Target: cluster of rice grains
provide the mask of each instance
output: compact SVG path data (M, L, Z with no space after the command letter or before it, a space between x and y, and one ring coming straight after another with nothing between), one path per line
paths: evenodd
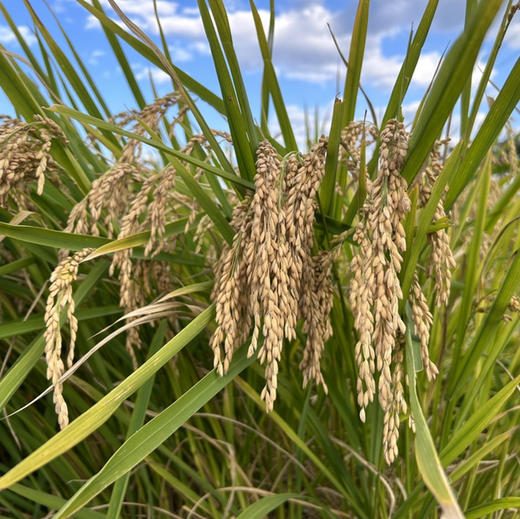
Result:
M120 304L127 314L146 304L148 298L172 290L169 262L162 261L149 261L163 251L170 252L176 248L175 237L169 240L164 237L166 222L181 218L188 211L187 227L193 224L198 212L198 207L194 199L175 190L176 172L171 164L160 171L155 167L148 167L142 152L142 144L134 138L122 143L122 152L113 165L94 181L87 196L74 207L70 214L66 231L98 235L102 232L110 237L121 239L146 230L150 230L150 237L145 247L145 260L132 260L132 249L125 249L114 254L110 270L111 275L118 271L120 286ZM172 93L149 104L139 113L132 111L117 115L114 120L119 126L130 126L133 133L144 137L147 128L159 133L159 126L169 109L179 101L178 93ZM141 347L138 327L130 327L127 332L126 347L135 367L137 363L135 351ZM204 136L194 135L180 151L186 154L193 153L197 145L204 145ZM176 124L186 112L180 107L176 118L168 125L171 136Z
M398 454L397 443L399 432L399 412L407 413L402 382L403 378L403 352L405 325L399 314L399 302L403 297L399 278L406 242L403 220L410 209L410 200L407 193L407 183L400 173L407 150L407 134L402 123L390 119L381 133L380 162L379 172L374 180L367 179L367 197L359 215L359 220L355 230L354 240L359 246L351 262L352 275L350 301L359 338L355 348L355 356L359 368L357 386L361 420L365 422L365 408L372 401L377 390L379 402L384 413L383 443L385 460L390 464ZM431 258L428 274L432 277L437 294L436 304L445 303L449 297L450 271L454 264L446 231L441 230L430 234ZM429 381L436 376L438 370L427 354L432 317L417 275L415 275L409 297L415 333L420 340L422 362ZM421 203L427 203L431 192L431 186L438 169L438 154L434 151L421 179ZM434 218L446 217L440 202Z
M234 351L246 341L253 328L248 354L252 357L258 349L260 363L265 363L266 384L261 394L268 411L272 410L276 396L278 367L284 339L295 339L298 319L303 318L307 340L300 368L303 372L304 385L312 380L325 386L319 365L324 343L332 333L329 318L333 292L330 272L336 249L312 256L315 195L323 177L327 141L323 136L307 155L291 154L281 160L269 142L263 140L257 151L257 166L254 195L246 197L234 210L232 225L236 233L232 245L225 247L220 258L215 265L215 283L212 300L216 301L216 317L217 327L211 339L215 367L221 375L228 370ZM260 342L260 331L264 338Z
M59 167L52 158L50 152L53 140L65 145L67 141L60 127L54 121L35 114L34 121L29 123L13 119L7 116L0 116L0 207L5 208L9 197L13 199L17 209L31 207L29 186L31 181L36 180L37 184L37 194L42 195L45 181L45 173L55 173Z
M161 170L149 165L143 156L141 143L133 138L122 142L122 151L111 167L94 181L88 193L71 211L65 231L82 234L103 235L112 238L123 238L146 230L150 230L150 237L145 246L144 259L133 260L131 248L114 253L110 274L118 273L120 285L120 303L127 314L145 305L148 299L173 290L169 261L158 261L157 255L162 251L169 252L175 249L175 236L168 241L165 236L166 222L177 220L187 215L186 230L196 222L199 208L194 199L177 191L175 187L176 174L173 166L169 165ZM46 344L47 376L54 386L54 400L60 428L68 424L68 410L62 394L62 385L59 381L64 371L64 363L61 358L62 340L60 329L60 314L65 312L70 325L70 342L67 364L72 365L77 328L72 295L72 283L76 279L79 264L92 250L86 250L72 254L62 249L59 256L60 261L52 275L45 317L46 327L45 338ZM52 122L42 119L37 129L12 120L7 120L0 129L0 145L5 143L6 149L0 162L0 173L7 169L7 177L2 179L2 186L19 181L27 171L35 171L39 186L43 185L42 170L54 164L48 155L51 137L59 138L61 134ZM178 95L173 93L146 106L141 113L129 112L115 117L114 121L123 126L132 125L131 130L138 135L145 135L145 127L157 132L168 109L178 102ZM126 338L126 346L134 366L138 366L135 351L141 344L138 327L129 327ZM208 146L204 136L193 134L181 151L186 154L194 153L198 147ZM14 143L21 144L27 155L23 162L9 151ZM200 237L209 227L207 220L201 218L195 234ZM176 123L187 111L180 107L176 118L168 124L171 137ZM169 315L171 326L175 328L175 312L173 306L171 312L165 311L160 316ZM223 132L215 131L216 135L229 141L230 137ZM199 167L194 175L199 178L202 171ZM9 137L15 133L26 137ZM92 142L93 152L96 145Z
M54 389L53 398L60 428L64 428L68 423L68 410L62 392L62 385L59 381L64 371L64 364L61 357L62 341L60 326L60 313L66 310L70 328L70 340L67 361L68 368L72 365L78 325L77 319L74 314L75 305L72 295L72 284L77 278L79 264L93 249L85 249L62 259L51 275L49 293L46 304L45 319L46 329L44 333L45 343L45 354L47 365L47 378L51 380Z

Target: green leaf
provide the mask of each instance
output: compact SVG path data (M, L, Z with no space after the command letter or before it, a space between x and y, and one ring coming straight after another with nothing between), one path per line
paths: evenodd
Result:
M102 25L107 31L120 37L145 58L154 65L167 72L163 65L150 48L145 44L124 30L119 24L115 22L101 10L88 3L86 0L77 0L77 2L94 16ZM196 95L218 111L224 113L223 101L211 91L180 69L172 65L172 66L184 85Z
M109 29L106 25L102 25L106 37L119 64L132 93L140 109L142 110L146 104L144 97L137 82L137 81L124 52L117 38L116 34ZM99 0L93 0L93 6L97 8L101 12L103 11Z
M76 119L85 124L93 125L102 129L106 129L118 134L131 138L149 145L154 148L167 153L183 161L185 161L210 173L214 174L232 182L250 189L254 189L254 185L249 181L229 172L213 166L190 155L184 154L166 145L161 141L157 139L150 139L134 133L125 130L112 123L88 115L67 107L59 105L55 105L47 110L54 111L60 114Z
M264 66L263 87L271 96L284 142L287 153L298 149L294 134L288 115L286 107L272 61L272 52L269 43L266 39L262 21L253 0L249 0L251 8L259 45L262 56ZM262 115L262 120L265 118L263 129L267 130L267 113ZM268 107L269 97L264 94L265 98L263 106ZM274 19L272 18L271 26L274 27Z
M303 497L301 495L293 493L286 493L284 494L280 494L264 497L246 508L237 517L237 519L262 519L268 516L268 514L283 504L290 499Z
M3 409L9 400L26 378L31 370L44 352L45 342L43 336L43 332L32 343L28 345L23 353L9 370L0 380L0 409ZM74 296L74 302L77 308L85 298L96 285L108 268L108 263L104 262L100 262L93 267L87 276L75 291ZM21 329L25 322L16 322L11 327L10 333L6 333L9 326L8 324L0 325L0 338L4 338L18 335L22 333ZM43 317L37 317L37 327L33 330L41 330L44 325L44 321ZM108 313L106 308L101 308L105 316ZM77 312L78 320L81 319L80 312ZM100 308L93 309L99 311Z
M44 329L44 318L41 314L38 316L32 316L25 320L7 321L0 325L0 338L3 339L32 332ZM93 308L81 308L76 312L76 316L80 321L82 320L95 319L101 316L107 316L116 314L122 311L118 305L109 305L105 306L97 306ZM106 263L103 268L106 269ZM97 269L92 271L96 273Z
M381 125L382 128L389 119L398 117L401 104L407 91L422 51L423 46L430 29L438 4L439 0L429 0L408 50L393 88Z
M320 197L321 211L326 215L334 215L335 201L337 197L336 192L336 181L341 134L343 128L342 123L344 103L338 99L335 99L332 116L331 125L329 133L329 139L327 145L327 155L325 165L325 173L320 190Z
M44 506L51 510L60 508L66 502L63 498L24 486L16 484L11 486L9 490L27 499L32 503L36 503ZM77 512L77 519L102 519L106 516L98 512L93 510L84 509Z
M520 507L520 497L503 497L486 504L471 508L466 511L466 519L476 519L482 517L489 517L491 513L501 510L513 509L512 510L517 512Z
M515 429L499 435L486 441L486 443L479 449L466 459L461 462L449 475L451 482L455 482L466 474L469 470L478 465L485 456L499 447L504 442L511 439L514 433L518 431Z
M150 237L150 231L145 231L140 233L135 234L122 238L110 241L104 238L105 243L100 246L87 257L85 261L90 260L103 255L108 254L127 249L145 245L148 241ZM163 236L164 238L181 233L185 228L189 218L183 218L165 225L165 230Z
M468 183L481 162L503 129L512 112L520 100L520 57L515 64L487 115L470 147L466 153L462 155L460 166L454 179L446 196L446 207L448 208L452 206L462 190Z
M231 31L227 14L222 0L209 0L210 5L213 17L227 60L233 81L234 88L246 126L253 159L259 142L259 132L254 122L249 103L248 96L237 57L234 48Z
M484 352L493 342L499 327L502 323L502 319L507 307L520 284L520 253L518 250L514 255L510 266L502 282L495 300L492 305L474 336L475 337L470 346L466 354L457 365L457 369L450 385L450 389L457 387L461 390L467 381L472 375L475 366ZM485 373L481 373L482 376L473 382L473 389L466 399L466 402L470 402L477 393L485 377ZM488 353L489 356L494 350L491 349Z
M407 158L402 173L403 177L410 183L415 177L439 135L463 88L467 78L471 76L481 45L488 30L502 4L502 0L488 0L480 3L467 27L455 42L446 56L435 79L420 113L414 130L410 138Z
M144 231L121 239L113 240L101 237L71 233L30 226L9 224L0 222L0 233L12 239L33 244L74 251L92 248L96 249L85 261L93 259L103 255L112 253L130 248L136 248L132 255L139 258L145 257L142 247L149 241L150 231ZM181 256L168 253L159 253L154 259L161 260L167 260L181 264L190 264L203 265L206 260L193 254L185 252ZM182 218L165 226L164 238L181 233L186 226L187 218Z
M154 355L126 378L114 389L65 428L50 439L0 478L0 489L6 488L49 462L73 447L103 424L117 409L122 402L131 395L175 355L180 351L195 337L202 332L214 315L214 306L212 305L205 310L166 344Z
M102 117L101 113L96 103L92 98L75 68L70 62L65 54L57 43L52 37L46 26L39 18L28 0L23 0L25 6L29 12L34 23L42 35L50 49L54 57L84 106L90 114L96 117ZM115 144L118 144L114 137L108 133L104 135Z
M195 413L221 390L255 359L245 357L246 349L242 348L241 352L236 354L227 374L221 377L214 370L193 386L172 404L135 433L117 450L100 471L82 486L76 493L57 513L54 517L57 519L69 517L100 492L123 475L129 471L172 435L178 429Z
M515 391L520 381L520 375L519 375L502 388L498 393L478 407L462 427L455 432L448 443L441 451L441 458L444 465L452 463L456 458L460 454L473 442L477 439L484 429L496 418L497 414Z
M4 276L4 275L12 273L22 269L23 268L34 263L35 259L32 257L28 257L24 258L19 259L1 266L0 267L0 276Z
M251 172L255 171L255 164L252 147L248 139L248 132L244 122L245 114L241 113L235 90L222 50L221 46L216 34L212 19L206 5L206 0L198 0L198 7L210 48L226 111L226 115L233 141L238 164L242 178L251 179Z
M141 387L137 393L135 405L127 432L127 439L143 425L153 387L155 376L151 376ZM122 506L129 480L130 474L126 474L116 481L111 497L106 519L119 519ZM152 340L149 355L150 357L159 350L164 338L166 327L166 322L164 319L159 326Z
M0 222L0 233L12 239L39 245L47 246L59 249L80 250L87 248L96 248L110 241L105 238L70 233L37 227L24 225L13 225Z
M348 68L345 82L343 99L344 105L342 116L342 127L344 127L354 119L356 108L357 95L360 84L360 79L363 62L369 15L369 0L359 0L356 16L352 33L348 64Z
M406 363L409 382L409 391L411 411L415 422L416 431L415 446L415 455L419 471L426 485L430 490L441 507L446 518L464 518L440 461L439 456L436 450L416 392L414 347L412 341L412 331L413 326L411 316L407 316L408 323L406 333Z

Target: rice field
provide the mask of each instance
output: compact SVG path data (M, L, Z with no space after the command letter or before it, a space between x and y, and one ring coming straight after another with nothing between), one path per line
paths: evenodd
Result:
M92 76L75 49L74 34L67 35L67 50L62 49L29 0L22 0L34 24L38 47L30 46L10 15L10 2L0 2L0 12L23 51L23 57L0 47L0 86L15 113L0 120L0 517L13 518L324 518L520 518L520 163L517 125L520 96L520 59L507 61L507 77L491 99L487 90L505 38L520 5L510 0L467 0L465 26L444 54L413 119L404 119L402 106L438 7L438 0L427 0L421 22L414 30L382 118L378 118L361 85L370 10L369 0L358 1L349 49L338 48L344 64L341 88L322 136L308 125L306 144L299 143L272 60L276 19L274 0L270 2L270 24L265 26L253 0L249 4L263 61L260 114L253 114L223 0L199 0L197 4L220 87L215 92L176 66L157 15L158 39L133 23L116 0L108 1L117 21L100 0L75 1L100 24L136 105L119 115L109 112L100 79ZM171 94L146 99L125 51L128 46L171 79ZM223 127L211 128L205 111L210 108L222 116ZM449 135L453 115L461 116L460 135ZM493 44L483 66L479 61L485 40ZM482 67L478 84L467 81L476 67Z

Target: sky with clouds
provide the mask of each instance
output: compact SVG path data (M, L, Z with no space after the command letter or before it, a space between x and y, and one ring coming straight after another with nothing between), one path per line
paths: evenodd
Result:
M326 25L331 25L344 54L348 55L350 36L357 5L353 0L276 0L276 18L273 59L285 99L296 126L303 129L303 106L313 111L318 106L321 119L325 120L335 97L342 92L345 70ZM374 106L382 113L404 56L411 29L417 27L427 2L423 0L372 0L362 79L362 83ZM113 113L136 106L98 22L73 0L49 0L51 6L99 85ZM196 0L157 0L161 22L174 63L208 87L218 92L218 85L203 27L198 12ZM440 0L432 29L424 48L405 101L404 114L411 117L430 82L443 53L456 38L463 26L465 0ZM234 42L254 111L258 114L262 71L262 64L248 0L225 0ZM500 85L520 53L520 13L511 26L493 72L493 80ZM171 83L167 75L158 69L151 69L144 59L129 48L128 57L135 74L151 100L150 76L161 94L171 90ZM118 4L145 32L158 40L158 31L152 0L119 0ZM20 0L11 0L5 4L30 45L36 50L37 42L32 32L30 19ZM43 0L32 0L33 6L57 40L61 41L58 28ZM5 21L0 19L0 42L11 51L20 51ZM477 81L493 40L494 32L492 28L482 52L472 80ZM257 0L257 6L266 28L268 24L268 0ZM7 100L0 95L0 112L10 112ZM216 114L208 114L211 123L219 125ZM364 107L360 102L358 117L363 117ZM107 0L100 0L111 14Z

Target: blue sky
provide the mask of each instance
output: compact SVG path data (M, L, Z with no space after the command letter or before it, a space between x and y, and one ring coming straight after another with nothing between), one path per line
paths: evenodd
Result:
M276 0L277 15L275 34L274 61L286 102L300 138L303 134L303 107L319 107L321 117L325 120L336 95L342 91L345 71L325 24L330 23L346 56L357 3L352 0ZM410 29L419 23L427 0L372 0L362 83L378 111L382 113L406 49ZM51 6L99 85L111 110L115 113L136 106L99 25L75 0L48 0ZM175 63L208 87L218 92L218 86L202 25L198 13L196 0L157 0L161 21ZM463 26L465 0L440 0L432 31L427 41L404 106L404 115L411 118L432 77L443 52L456 38ZM261 61L248 0L223 0L228 10L235 45L254 111L258 115L261 74ZM493 73L493 80L500 85L520 52L520 15L511 27ZM152 0L119 0L120 7L150 36L157 38L157 29ZM130 49L128 55L136 76L151 100L150 73L160 93L171 91L169 79L163 72L150 68L144 59ZM8 0L5 4L19 27L24 31L35 52L38 47L31 30L32 24L21 0ZM31 4L59 42L59 29L42 0L33 0ZM20 51L4 21L0 19L0 43L14 52ZM484 64L494 35L492 28L479 61ZM256 2L267 27L268 1ZM10 113L8 101L0 94L0 112ZM222 128L222 123L215 114L207 113L210 122ZM360 104L358 116L363 117L364 107ZM473 78L478 80L478 66ZM108 1L101 1L108 9ZM490 86L489 95L495 94Z

